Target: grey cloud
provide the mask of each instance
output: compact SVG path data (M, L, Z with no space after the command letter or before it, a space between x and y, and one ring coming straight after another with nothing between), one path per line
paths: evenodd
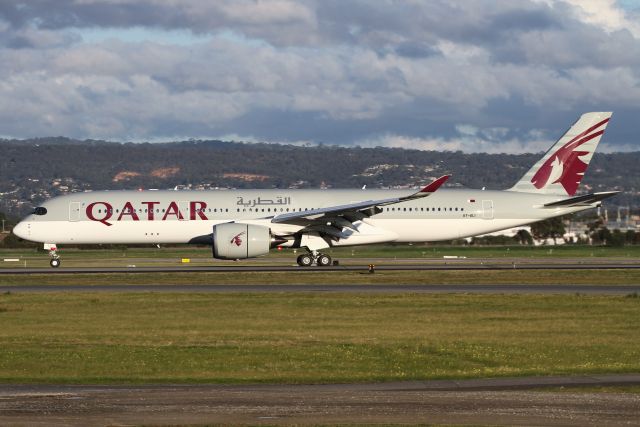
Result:
M566 69L581 67L607 68L623 66L635 66L640 65L640 43L627 31L618 31L608 34L604 30L578 23L567 30L553 30L542 32L533 32L514 34L513 37L496 46L492 50L493 58L498 62L548 66Z
M267 38L278 44L288 43L288 39L294 36L298 39L304 38L314 24L314 14L304 3L288 0L255 1L251 0L224 0L213 2L205 2L197 0L187 0L175 3L158 0L102 1L91 1L77 2L73 0L34 0L30 1L1 1L0 6L0 18L15 28L33 26L43 29L89 28L88 27L118 28L145 27L163 29L184 29L199 33L213 33L223 30L234 30L252 37Z
M361 43L368 38L379 42L380 38L371 35L387 34L389 41L406 42L417 37L427 42L443 37L460 42L496 41L503 31L514 29L529 31L546 29L558 25L556 17L545 4L526 2L515 3L507 0L466 2L462 5L442 0L425 2L409 1L400 3L388 0L371 1L355 0L349 2L333 0L311 1L273 0L269 1L227 0L212 2L189 0L176 3L155 0L103 1L45 0L3 1L0 5L0 18L17 28L33 25L45 29L62 29L72 27L102 27L125 28L136 26L171 29L185 29L197 32L212 32L229 29L278 44L298 45L317 42Z
M417 42L409 42L411 41L401 43L396 46L394 51L397 55L410 58L424 58L435 55L440 55L441 51L435 47L425 44Z
M81 41L81 37L71 32L61 32L45 30L38 30L31 28L23 28L18 30L7 28L0 28L0 46L8 47L12 49L47 49L68 46Z
M487 142L533 140L531 129L539 130L552 139L584 110L625 110L625 118L640 112L639 42L626 30L611 33L577 20L566 5L521 1L317 1L196 1L170 2L150 0L101 1L37 0L22 3L0 1L0 128L2 134L20 137L52 135L120 139L146 139L236 135L283 142L303 140L348 144L387 134L410 138L435 137L447 139L459 137L459 123L474 125ZM95 43L81 43L82 28L139 28L184 29L211 35L189 45L111 40ZM628 143L635 122L613 135L619 144Z

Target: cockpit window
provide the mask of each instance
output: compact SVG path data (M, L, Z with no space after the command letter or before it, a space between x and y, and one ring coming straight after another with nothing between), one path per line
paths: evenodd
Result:
M44 207L36 207L32 213L32 214L36 215L40 215L40 216L48 214L47 213L47 209Z

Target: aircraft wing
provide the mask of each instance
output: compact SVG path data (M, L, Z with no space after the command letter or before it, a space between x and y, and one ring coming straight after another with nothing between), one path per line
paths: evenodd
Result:
M610 191L606 192L600 192L577 196L545 204L544 207L547 208L564 207L583 206L587 206L613 196L621 192L619 191Z
M381 206L385 206L428 196L434 192L449 179L450 175L445 175L438 178L417 192L406 196L374 200L368 200L354 203L307 210L298 212L293 212L277 215L271 219L271 223L283 223L301 225L306 227L303 231L314 231L337 239L342 237L342 229L346 227L356 231L358 230L352 223L382 212Z

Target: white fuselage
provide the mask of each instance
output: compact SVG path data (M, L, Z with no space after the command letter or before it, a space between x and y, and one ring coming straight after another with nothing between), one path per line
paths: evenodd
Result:
M206 243L215 224L236 222L268 226L274 236L294 236L304 225L272 223L271 218L286 213L405 195L411 191L404 190L219 190L214 191L107 191L79 193L54 198L41 205L47 213L30 215L14 228L14 233L27 240L56 244L117 244ZM441 189L430 196L383 207L382 212L357 222L355 230L345 229L345 236L324 246L345 246L387 242L420 242L449 240L477 235L531 223L543 219L587 209L593 206L543 208L543 204L567 198L562 196L508 191L492 191L453 189ZM282 246L313 246L314 235L310 233L296 242L292 239Z

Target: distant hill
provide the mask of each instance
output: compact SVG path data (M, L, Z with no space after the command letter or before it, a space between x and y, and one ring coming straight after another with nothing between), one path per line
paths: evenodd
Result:
M175 188L205 189L210 188L342 188L367 186L371 188L421 185L435 177L448 173L454 175L448 185L477 188L500 189L510 187L542 154L468 154L460 152L423 151L394 148L370 148L326 146L303 147L290 145L241 143L210 140L195 140L165 143L119 143L91 140L82 141L58 137L23 140L0 140L0 211L21 215L47 198L69 192L104 189ZM625 193L609 201L607 205L637 206L640 199L640 152L595 155L581 188L595 191L619 189Z

